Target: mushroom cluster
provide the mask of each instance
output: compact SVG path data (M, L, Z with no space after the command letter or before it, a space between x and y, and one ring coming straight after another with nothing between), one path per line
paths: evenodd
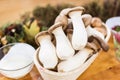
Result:
M58 72L67 72L73 70L77 68L87 61L90 57L102 49L105 51L108 51L109 47L107 44L107 42L105 40L106 34L107 36L105 25L103 25L103 23L100 18L96 17L93 17L89 14L82 14L84 10L84 8L80 6L79 7L69 8L62 10L55 20L54 24L46 31L43 31L39 33L35 36L36 43L38 44L40 49L39 50L38 58L40 63L45 68L50 70L54 70Z

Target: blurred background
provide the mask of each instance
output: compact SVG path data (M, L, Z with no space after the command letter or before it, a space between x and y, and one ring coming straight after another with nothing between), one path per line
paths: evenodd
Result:
M59 5L62 4L69 4L77 6L87 4L85 3L90 3L95 0L0 0L0 25L1 25L7 22L13 20L11 21L18 19L20 15L27 11L32 11L36 6L40 6L44 7L49 4L53 6ZM99 4L101 3L102 5L103 0L96 0L98 3Z
M120 0L0 0L0 37L0 46L2 46L9 43L14 42L26 42L31 44L34 46L36 46L34 39L34 36L39 32L47 29L53 24L56 17L57 16L58 16L60 11L65 8L70 7L78 6L82 6L86 9L84 13L88 13L92 15L93 17L97 17L101 18L101 19L104 23L108 18L116 16L120 16Z

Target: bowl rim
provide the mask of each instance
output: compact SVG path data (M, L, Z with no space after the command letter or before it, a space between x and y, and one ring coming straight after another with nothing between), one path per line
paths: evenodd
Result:
M0 68L0 71L17 71L25 68L33 64L34 63L33 60L25 66L19 68L13 69L8 69ZM10 43L5 45L1 47L0 48L1 49L5 47L10 46L17 44L19 44L19 42L14 42L16 43ZM27 44L27 43L23 43L26 44ZM28 45L29 45L30 44L28 44Z

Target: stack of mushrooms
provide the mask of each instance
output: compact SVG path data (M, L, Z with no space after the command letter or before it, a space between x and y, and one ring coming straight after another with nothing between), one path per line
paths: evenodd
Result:
M82 7L75 7L73 8L69 8L62 10L55 20L54 24L46 31L43 31L37 34L35 38L36 42L39 46L40 49L39 50L38 58L40 63L44 68L58 72L67 72L73 70L77 68L86 62L91 56L95 54L102 49L102 50L107 51L108 51L109 47L106 42L105 39L106 35L107 35L105 26L101 23L103 23L99 18L95 17L93 17L89 14L82 14L84 10L84 8Z

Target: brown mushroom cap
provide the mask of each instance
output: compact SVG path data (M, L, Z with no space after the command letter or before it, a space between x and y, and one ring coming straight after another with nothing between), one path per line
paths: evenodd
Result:
M56 19L55 18L55 23L61 22L63 25L63 30L65 30L68 24L68 18L64 15L58 15Z
M91 24L92 18L93 17L89 14L85 14L81 16L83 21L85 25L85 27L86 27Z
M104 51L108 51L109 49L109 47L107 43L102 39L98 36L97 35L93 35L89 37L88 42L93 42L93 40L96 40Z
M102 22L100 18L96 17L93 17L91 22L91 26L94 27L101 27L102 26Z
M46 36L46 35L51 37L52 40L52 36L47 32L49 31L43 31L39 33L35 36L35 41L37 45L40 45L39 41Z
M57 22L59 23L56 23L49 28L48 31L51 35L52 33L56 28L60 27L64 27L64 24L61 22Z
M78 7L70 8L63 9L60 13L60 15L64 15L68 17L69 19L69 13L71 12L78 11L82 11L82 13L85 9L83 7L79 6Z

